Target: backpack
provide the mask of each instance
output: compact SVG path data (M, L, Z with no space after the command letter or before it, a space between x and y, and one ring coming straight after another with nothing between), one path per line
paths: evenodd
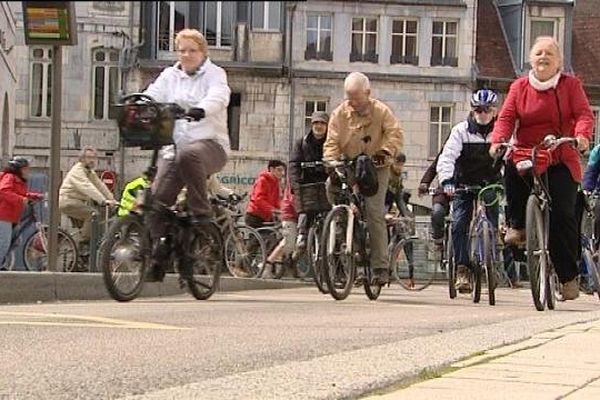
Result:
M361 194L366 197L372 197L378 192L379 186L377 172L377 170L370 156L363 153L356 158L355 175L356 183L357 183Z

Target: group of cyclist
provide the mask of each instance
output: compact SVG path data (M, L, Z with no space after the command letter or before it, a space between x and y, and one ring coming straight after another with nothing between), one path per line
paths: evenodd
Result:
M470 99L471 108L467 118L453 127L442 149L421 180L418 190L420 196L425 195L437 175L439 187L432 199L432 238L440 246L444 236L444 220L453 202L453 246L458 267L456 287L464 293L471 290L468 277L470 270L467 235L473 208L473 193L456 190L465 185L482 185L504 182L507 201L507 231L504 242L518 247L524 243L525 205L532 177L519 172L515 166L523 155L516 149L536 146L548 133L576 138L576 146L561 145L546 161L545 170L547 174L552 205L550 215L549 251L561 284L563 299L576 299L579 293L577 260L579 243L579 223L575 210L578 191L583 175L579 152L587 151L592 133L593 115L581 83L577 78L564 73L560 46L552 37L538 37L530 52L531 72L513 83L501 108L497 94L487 89L477 90ZM311 130L296 142L290 159L286 195L288 205L294 205L293 196L304 183L325 183L329 201L334 204L339 185L335 171L327 162L368 157L369 163L360 163L352 178L364 195L367 225L370 238L370 262L374 284L387 284L390 278L385 213L395 203L401 213L407 213L405 206L408 201L400 179L406 156L402 155L403 135L397 118L386 104L372 97L369 79L363 73L351 72L344 81L345 100L329 115L316 111L311 118ZM192 224L204 224L213 217L208 191L209 179L226 165L230 148L227 127L227 110L230 94L226 73L208 59L208 43L198 30L184 29L175 38L178 63L165 69L144 93L159 102L175 103L186 110L187 120L176 120L173 134L174 146L162 150L152 189L155 200L169 207L174 205L183 187L187 190L187 210L192 217ZM273 159L255 182L244 221L251 227L261 226L283 211L280 199L280 182L286 171L285 163ZM28 194L24 188L27 167L15 158L0 179L0 244L4 245L8 226L14 223L21 205L37 194ZM77 167L69 172L61 189L61 196L65 196L89 174L95 162L95 152L85 148ZM295 243L301 249L305 244L307 231L315 214L292 211L289 220L295 222L291 229L298 234ZM593 191L600 171L600 152L595 150L592 155L584 189ZM105 204L114 202L112 195L86 183L88 197ZM61 201L61 209L67 214L79 218L90 211L71 201ZM127 203L132 203L137 189L151 184L149 177L144 176L126 187ZM160 240L153 250L154 268L161 276ZM151 231L153 239L163 236L161 220L154 220ZM486 211L494 227L498 228L498 207L491 207ZM302 162L324 161L323 167L301 168ZM18 196L5 196L7 185L18 186ZM515 150L504 151L509 140ZM267 261L277 263L278 252Z

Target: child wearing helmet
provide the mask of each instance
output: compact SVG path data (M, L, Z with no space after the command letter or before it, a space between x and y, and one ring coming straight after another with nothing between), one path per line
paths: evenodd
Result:
M482 89L473 93L470 100L471 110L466 120L459 123L452 128L450 135L439 156L437 167L438 178L446 195L453 199L453 214L452 237L457 268L457 289L463 293L472 291L468 277L470 268L468 250L468 231L472 215L474 199L477 193L455 193L455 186L460 185L479 185L483 186L501 181L500 164L496 165L489 153L492 132L497 113L498 97L492 90ZM498 218L498 207L491 208L486 209L490 220L497 228Z
M30 200L34 201L43 198L42 194L27 191L27 179L29 172L29 163L27 159L23 157L14 157L9 161L7 166L0 175L0 266L2 266L10 246L12 235L13 226L19 221L24 207Z

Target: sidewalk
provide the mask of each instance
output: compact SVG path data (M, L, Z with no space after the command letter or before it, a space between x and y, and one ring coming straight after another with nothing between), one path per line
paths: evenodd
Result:
M449 368L438 373L432 372L430 376L438 376L386 394L376 394L366 398L367 400L428 399L443 400L448 399L483 398L487 400L498 399L566 399L571 400L600 399L600 360L598 347L600 342L600 321L573 325L537 335L526 341L492 350L453 365Z

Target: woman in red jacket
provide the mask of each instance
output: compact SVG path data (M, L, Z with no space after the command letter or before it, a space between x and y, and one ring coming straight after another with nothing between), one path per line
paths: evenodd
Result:
M530 51L530 61L532 69L527 76L517 79L511 86L493 131L490 153L495 154L500 143L505 142L514 134L514 144L518 147L530 148L540 143L547 134L576 137L578 150L566 143L552 153L552 163L547 171L552 206L549 231L549 251L562 287L562 294L565 301L578 298L579 290L577 280L578 272L576 262L579 244L578 223L575 212L578 186L582 178L582 169L579 151L584 151L588 148L592 133L593 115L581 83L576 77L562 73L562 58L559 45L553 37L538 37ZM505 169L506 191L508 204L507 213L511 227L508 231L505 240L508 244L523 244L525 237L525 210L531 184L531 176L520 176L510 156Z
M37 200L41 198L42 194L27 192L26 180L29 173L29 164L28 160L22 157L14 157L8 164L7 168L0 175L0 264L1 266L10 247L13 225L19 222L24 206L31 200Z

